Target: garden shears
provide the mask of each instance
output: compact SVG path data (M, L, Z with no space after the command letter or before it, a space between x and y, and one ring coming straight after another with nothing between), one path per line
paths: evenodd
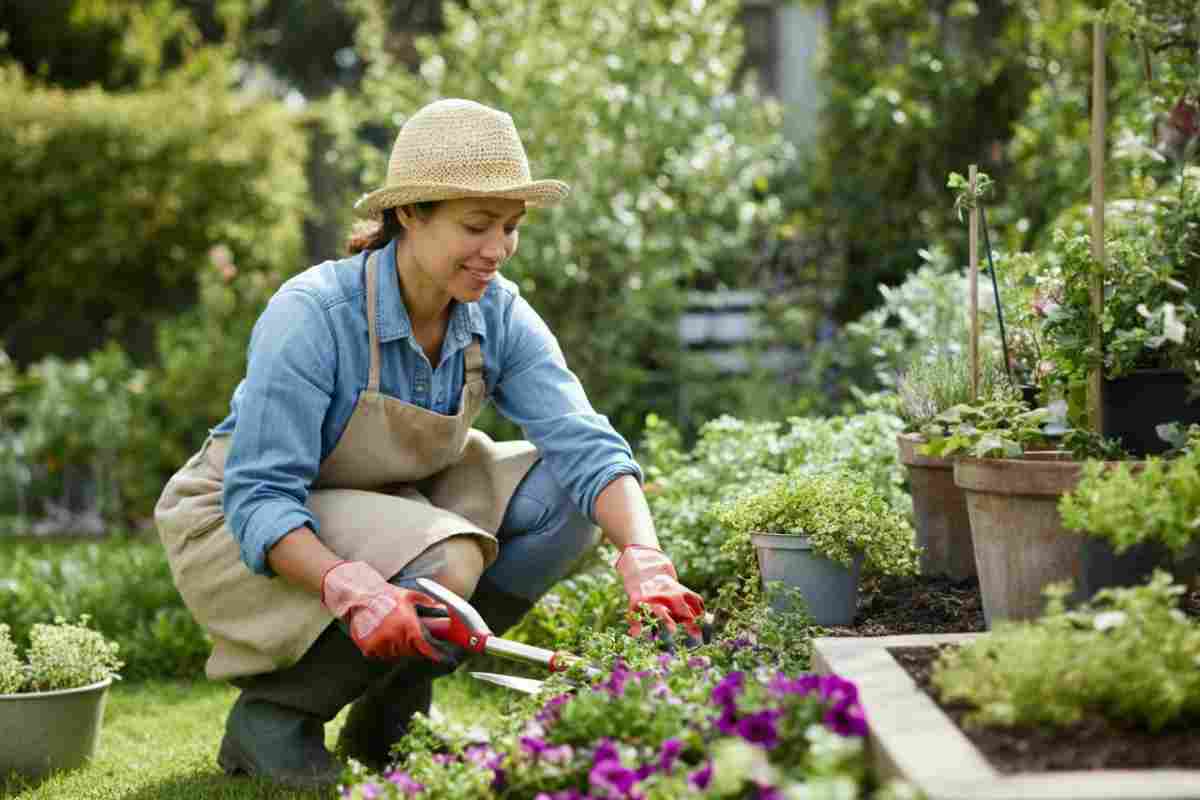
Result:
M417 583L421 590L447 607L448 616L444 618L426 618L424 622L434 636L471 652L491 655L506 659L545 667L551 672L563 672L583 662L579 657L562 651L555 651L507 639L494 635L478 611L462 597L433 580L419 577ZM535 694L541 691L544 682L533 679L486 672L472 672L472 677L526 693ZM584 666L584 672L591 678L601 677L602 673L594 667Z

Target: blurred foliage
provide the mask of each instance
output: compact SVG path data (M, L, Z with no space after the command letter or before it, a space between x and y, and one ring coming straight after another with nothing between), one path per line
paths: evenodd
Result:
M108 538L101 544L85 542L34 542L0 538L0 618L12 628L12 637L22 649L28 645L31 626L59 616L74 619L87 613L92 627L120 646L119 656L126 663L120 674L127 680L201 677L210 646L206 636L187 610L175 587L160 543L121 537Z
M136 93L108 94L96 88L71 92L38 86L13 66L0 68L0 106L7 122L0 131L0 182L21 188L0 207L0 329L8 355L23 364L45 355L76 356L113 337L144 358L154 324L195 301L195 280L213 243L226 243L244 270L266 272L275 282L300 268L301 222L306 208L305 147L296 116L279 105L229 91L217 69L208 76L170 81L157 88Z
M554 331L597 407L610 415L618 428L635 434L648 411L668 411L670 376L679 351L674 324L684 288L738 283L757 242L782 215L774 180L792 153L780 133L780 111L775 103L732 84L742 54L736 0L634 2L622 0L598 6L578 0L473 0L464 8L446 4L444 33L417 41L422 60L417 75L398 67L388 48L383 2L359 0L364 19L358 45L368 64L360 95L343 94L332 101L344 115L393 133L411 112L438 97L468 97L510 112L521 134L536 176L558 177L573 185L570 199L560 207L537 212L523 229L520 251L505 270ZM387 155L353 140L342 141L362 166L361 185L367 190L381 184Z

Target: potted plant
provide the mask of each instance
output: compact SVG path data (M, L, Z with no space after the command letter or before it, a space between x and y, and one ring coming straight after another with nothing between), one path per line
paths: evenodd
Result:
M1090 302L1090 280L1098 268L1092 254L1090 236L1057 230L1045 261L1043 336L1046 360L1054 367L1043 377L1064 396L1081 399L1089 370L1102 364L1102 434L1117 439L1135 456L1161 453L1168 447L1155 433L1156 425L1173 422L1200 423L1200 265L1200 190L1187 188L1187 178L1200 179L1198 168L1183 169L1172 192L1109 204L1114 223L1105 243L1106 261L1104 272L1103 353L1097 353L1088 336L1094 318Z
M1077 486L1062 497L1059 506L1065 527L1106 542L1116 554L1128 554L1127 559L1141 563L1144 575L1162 563L1173 562L1176 579L1192 577L1195 545L1200 539L1200 426L1194 425L1187 432L1177 425L1162 428L1163 439L1174 446L1162 457L1151 457L1132 466L1126 463L1108 464L1092 460L1085 465Z
M989 626L1000 619L1029 619L1041 614L1043 588L1054 581L1073 580L1081 596L1104 582L1087 574L1091 563L1098 560L1086 553L1084 538L1064 529L1057 501L1078 482L1084 458L1094 457L1109 460L1125 457L1118 446L1091 433L1070 429L1066 424L1066 402L1058 401L1045 408L1031 409L1022 400L995 399L952 407L921 429L928 442L920 450L929 456L954 457L954 482L965 492L985 619Z
M816 624L824 625L851 625L856 612L860 569L889 574L915 573L917 554L910 525L866 479L842 471L812 475L793 473L778 479L761 491L745 495L719 508L717 519L736 536L745 539L754 549L764 589L770 594L774 582L800 591ZM786 601L776 597L771 601L776 610L786 610Z
M899 376L897 383L898 413L905 426L897 438L900 462L906 467L912 500L917 546L921 549L920 568L924 575L945 575L954 580L961 580L977 575L965 494L954 482L952 458L923 454L919 449L926 441L920 431L939 415L970 400L970 381L969 366L963 353L940 349L933 355L914 364ZM981 372L980 393L982 397L1015 399L1017 391L1012 389L999 361L989 360Z
M118 646L87 626L88 619L85 614L76 625L58 617L53 624L35 624L30 631L30 644L24 661L20 659L8 625L0 623L0 730L20 733L7 737L0 751L0 776L13 771L35 779L55 771L75 768L88 761L95 752L108 689L123 664L117 657Z

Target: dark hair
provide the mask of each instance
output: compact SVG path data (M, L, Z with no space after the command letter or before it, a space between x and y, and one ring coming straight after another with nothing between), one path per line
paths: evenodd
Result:
M356 223L347 239L347 253L353 255L366 250L375 250L385 246L394 239L402 238L405 230L399 221L395 208L387 208L382 211L382 221L370 220ZM427 219L438 205L440 201L424 201L412 204L416 214Z

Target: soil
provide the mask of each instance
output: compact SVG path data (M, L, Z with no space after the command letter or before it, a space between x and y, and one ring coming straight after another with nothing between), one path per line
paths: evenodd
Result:
M857 615L853 626L827 627L825 636L880 636L910 634L981 632L986 630L977 579L973 578L957 581L942 577L864 577L861 584Z
M1200 728L1194 726L1154 733L1119 726L1097 715L1087 717L1074 724L1057 728L1030 726L998 727L968 727L963 724L969 707L962 703L942 704L931 691L929 680L932 664L941 649L934 647L889 648L891 654L925 693L931 697L997 770L1003 773L1107 769L1148 769L1155 768L1200 769ZM1200 601L1200 593L1192 592L1189 601ZM1200 603L1196 603L1188 610L1195 611Z
M918 576L920 577L886 577L864 577L861 584L857 615L852 626L827 627L824 635L850 637L917 634L985 632L986 628L977 578L954 581L944 577ZM1180 608L1189 615L1200 619L1200 586L1194 585L1181 599Z

